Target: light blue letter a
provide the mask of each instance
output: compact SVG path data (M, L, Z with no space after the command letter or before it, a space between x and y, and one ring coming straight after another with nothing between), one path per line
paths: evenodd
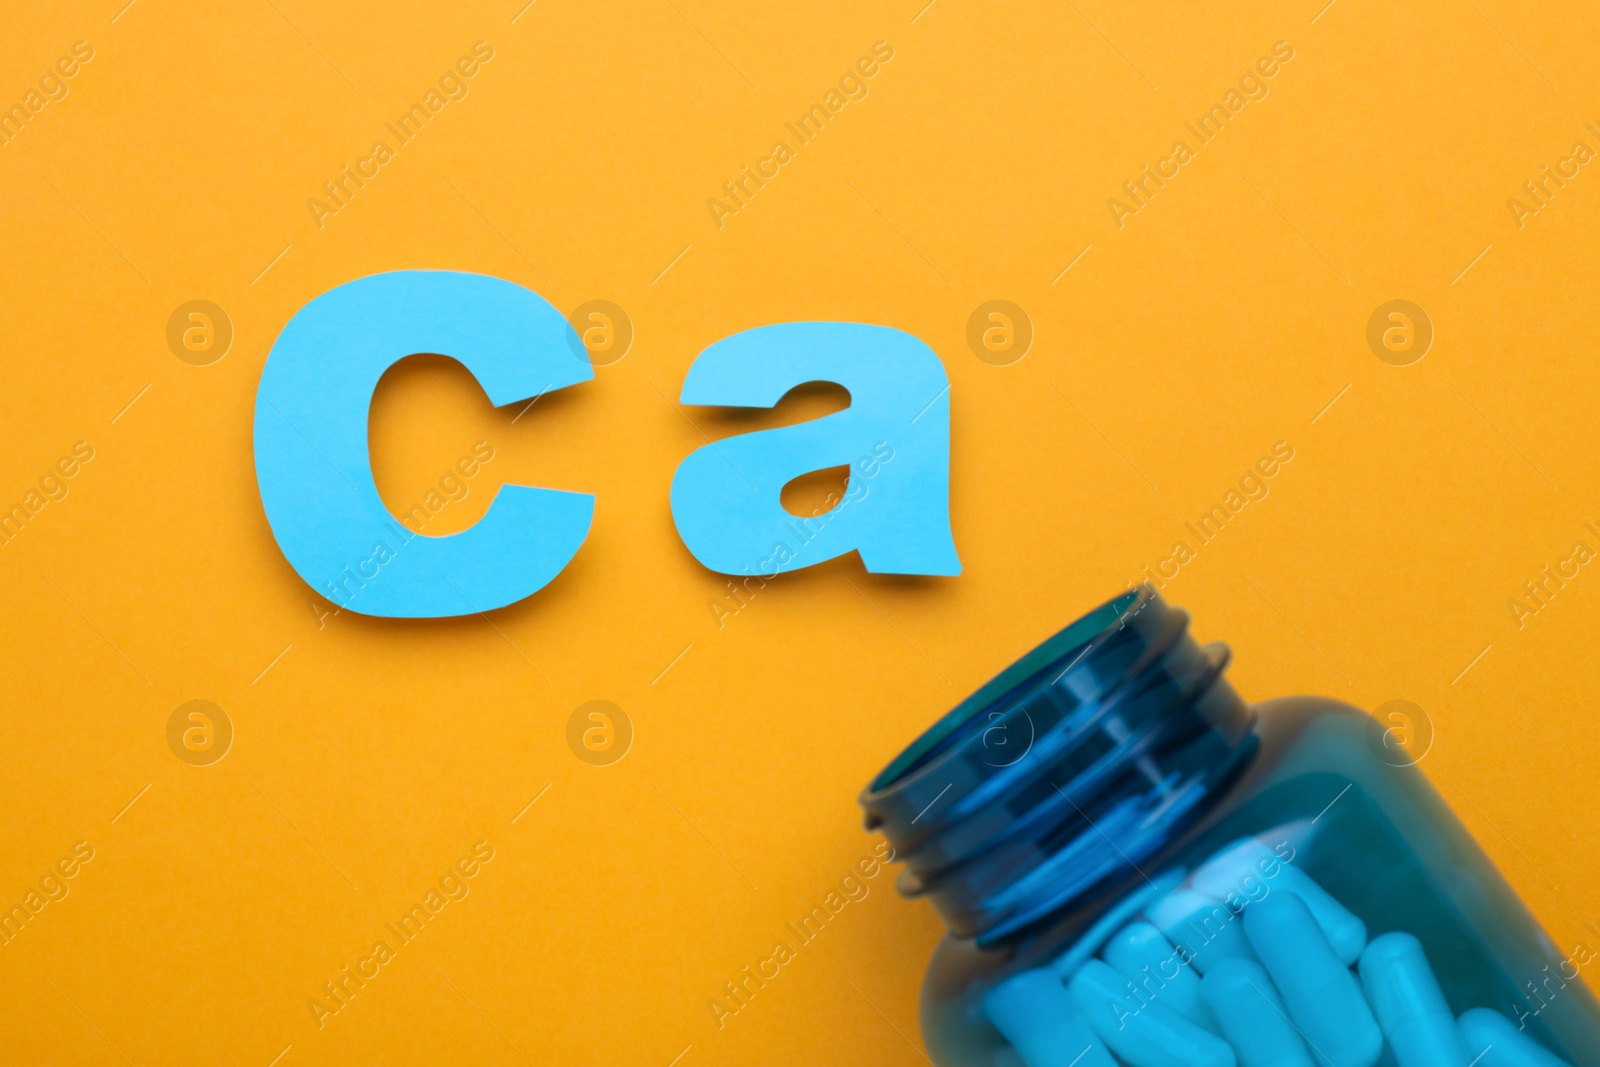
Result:
M852 397L849 408L803 424L734 436L696 450L679 465L671 489L671 508L679 533L692 554L707 568L723 573L771 575L817 564L855 550L870 573L954 575L960 572L949 519L949 384L941 363L929 347L911 335L889 327L837 322L807 322L772 325L737 333L707 348L690 368L680 396L685 404L772 408L792 387L815 380L841 384ZM841 501L819 516L802 518L789 514L780 503L780 491L790 481L810 471L849 465L849 485Z

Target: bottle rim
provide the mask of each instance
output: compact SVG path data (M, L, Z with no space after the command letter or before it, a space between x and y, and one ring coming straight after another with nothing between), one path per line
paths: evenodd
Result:
M991 942L1009 936L1137 867L1200 817L1232 782L1255 750L1251 709L1221 676L1228 659L1225 645L1199 646L1187 632L1188 618L1146 583L1110 599L1045 640L956 706L896 756L860 795L867 830L883 832L905 865L897 881L903 896L927 896L955 935Z

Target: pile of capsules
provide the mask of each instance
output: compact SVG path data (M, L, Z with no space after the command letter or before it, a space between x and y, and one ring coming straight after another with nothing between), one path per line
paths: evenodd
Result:
M1029 1067L1374 1067L1387 1049L1399 1067L1570 1067L1497 1012L1481 1007L1453 1016L1418 939L1401 931L1368 940L1365 924L1314 881L1257 839L1245 838L1216 853L1189 877L1175 870L1124 902L1052 964L1012 976L984 996L984 1013Z

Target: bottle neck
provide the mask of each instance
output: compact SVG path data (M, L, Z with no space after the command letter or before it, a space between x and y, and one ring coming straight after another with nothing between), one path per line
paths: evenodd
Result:
M860 796L868 830L884 832L904 866L897 885L906 897L927 896L953 934L988 944L1004 941L1121 880L1199 819L1237 777L1255 751L1252 711L1222 676L1229 655L1222 644L1201 647L1187 634L1188 617L1145 584L1105 604L1041 644L964 701L897 757Z

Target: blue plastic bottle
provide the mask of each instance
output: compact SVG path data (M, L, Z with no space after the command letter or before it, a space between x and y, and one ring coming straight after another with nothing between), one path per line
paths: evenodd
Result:
M1370 716L1330 700L1300 697L1247 705L1223 678L1226 648L1198 645L1187 633L1188 618L1146 585L1111 601L1046 641L957 707L890 764L861 796L868 829L885 833L902 862L901 893L927 897L951 930L930 964L922 995L923 1038L937 1067L1123 1067L1318 1065L1322 1067L1469 1067L1470 1062L1600 1067L1600 1007L1579 970L1597 956L1588 945L1555 946L1417 769L1394 755Z

